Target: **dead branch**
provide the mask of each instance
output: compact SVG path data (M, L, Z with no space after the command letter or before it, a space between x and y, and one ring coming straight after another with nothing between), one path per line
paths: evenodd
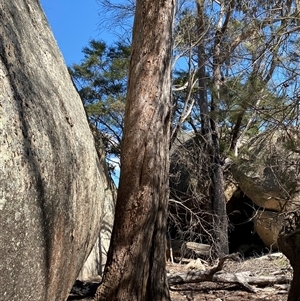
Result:
M238 258L237 254L233 254L220 259L218 264L214 267L208 270L204 271L191 271L167 274L168 280L169 285L176 285L192 283L198 283L206 281L222 283L237 284L241 285L245 289L250 292L256 292L256 288L250 285L256 285L261 287L275 284L285 284L291 280L290 276L283 275L271 276L261 276L253 275L249 272L245 272L229 273L221 271L226 260L231 259L235 260Z

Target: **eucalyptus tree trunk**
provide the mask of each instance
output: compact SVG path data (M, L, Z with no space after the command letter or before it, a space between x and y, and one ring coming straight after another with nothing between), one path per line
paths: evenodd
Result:
M136 7L128 89L125 112L125 125L122 146L120 183L117 198L115 220L107 262L102 282L95 296L95 300L127 301L155 301L170 300L165 268L166 230L168 203L169 140L171 101L171 64L172 30L174 7L174 0L137 0Z
M284 224L280 232L278 239L278 245L281 252L289 259L290 263L293 268L293 277L290 288L287 301L300 301L300 240L300 214L299 210L295 210L295 211L285 214Z
M223 3L221 6L220 21L215 36L215 41L213 59L213 75L214 91L210 105L208 103L206 87L206 75L205 68L206 60L204 40L206 29L204 13L204 0L197 0L198 25L199 35L203 37L198 46L199 84L199 103L201 122L201 131L204 151L209 158L208 167L208 172L210 176L210 196L212 216L212 228L214 241L212 243L215 256L222 257L229 253L228 240L228 227L224 189L224 182L219 141L219 106L221 79L221 75L220 71L221 65L221 59L220 40L222 33L222 11Z

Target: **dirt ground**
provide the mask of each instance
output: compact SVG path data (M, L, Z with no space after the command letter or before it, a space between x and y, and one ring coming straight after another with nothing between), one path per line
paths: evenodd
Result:
M171 301L245 301L250 300L254 301L258 300L273 301L286 301L287 298L290 280L292 276L292 270L286 257L280 253L268 254L270 255L259 256L244 260L235 261L227 260L222 268L221 272L235 273L242 272L248 272L253 276L281 276L287 279L284 283L258 287L258 286L251 285L257 292L249 292L246 288L239 284L235 284L207 282L194 283L175 285L170 286ZM199 260L197 261L186 260L182 264L177 263L172 264L168 261L167 268L168 275L176 273L183 273L189 271L196 271L200 269L209 269L212 267L202 261L201 267L198 266ZM68 300L74 300L91 301L93 297L82 296L72 293ZM86 283L87 287L92 283ZM95 287L96 283L91 284Z

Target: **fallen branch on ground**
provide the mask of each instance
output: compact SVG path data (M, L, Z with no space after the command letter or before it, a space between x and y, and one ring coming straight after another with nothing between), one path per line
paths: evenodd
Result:
M266 286L274 284L283 284L291 281L291 277L282 275L280 276L261 276L253 275L249 272L243 272L233 273L221 272L225 261L229 259L238 260L238 254L232 254L220 259L219 263L214 267L208 270L204 271L191 271L175 273L167 275L169 285L175 285L191 283L198 283L206 281L222 283L238 284L245 288L248 291L252 292L256 292L256 289L252 285L262 286Z

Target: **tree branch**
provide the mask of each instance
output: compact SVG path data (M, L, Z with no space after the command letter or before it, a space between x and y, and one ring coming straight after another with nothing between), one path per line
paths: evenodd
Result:
M217 265L209 270L205 271L191 271L168 274L167 275L169 285L177 285L191 283L198 283L208 281L222 283L238 284L248 291L255 293L257 289L250 285L265 286L276 284L284 284L291 280L290 276L281 275L275 276L259 276L253 275L249 272L241 272L233 273L219 272L221 271L226 260L230 259L235 260L239 259L237 254L232 254L222 258Z

